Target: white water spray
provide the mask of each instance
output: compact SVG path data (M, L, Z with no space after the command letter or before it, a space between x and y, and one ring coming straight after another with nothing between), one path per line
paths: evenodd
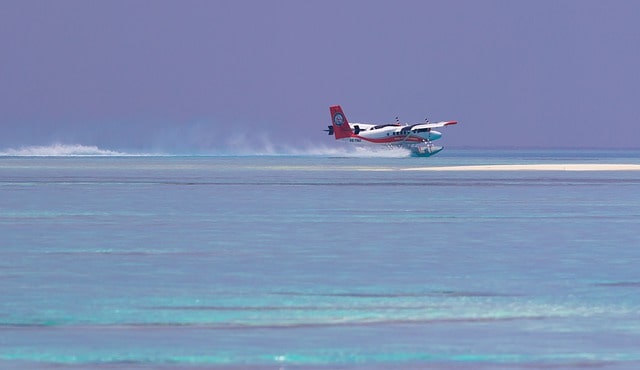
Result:
M17 156L21 157L25 156L46 157L86 156L128 156L139 155L137 154L130 154L116 151L101 149L96 146L88 146L77 144L63 144L57 143L46 146L27 146L16 149L10 148L0 152L0 156Z

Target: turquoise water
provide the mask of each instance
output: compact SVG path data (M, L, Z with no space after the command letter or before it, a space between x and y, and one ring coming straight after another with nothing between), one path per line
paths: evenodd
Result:
M431 172L403 170L419 167L482 164L591 163L640 163L639 151L479 151L446 151L431 158L387 158L354 156L130 157L0 157L0 368L131 368L184 367L325 369L386 368L600 368L631 369L640 368L640 172L490 171Z

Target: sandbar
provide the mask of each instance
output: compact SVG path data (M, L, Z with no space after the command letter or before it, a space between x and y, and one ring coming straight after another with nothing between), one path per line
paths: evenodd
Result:
M468 165L452 166L414 167L403 169L409 171L640 171L640 164L503 164L499 165Z

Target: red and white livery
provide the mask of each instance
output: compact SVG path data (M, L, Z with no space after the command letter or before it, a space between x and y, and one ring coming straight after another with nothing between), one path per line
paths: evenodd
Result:
M403 147L409 149L414 156L429 156L437 153L443 149L443 147L433 145L432 142L441 138L442 134L432 129L457 124L457 121L428 122L415 124L402 124L398 122L386 124L349 123L340 105L330 107L332 122L327 131L329 135L334 135L336 140L340 140L358 144L378 144L385 145L389 147Z

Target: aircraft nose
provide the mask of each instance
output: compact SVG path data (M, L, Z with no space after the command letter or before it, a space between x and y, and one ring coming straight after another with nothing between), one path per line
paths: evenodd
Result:
M429 140L436 140L441 138L442 134L440 132L433 130L432 129L429 133Z

